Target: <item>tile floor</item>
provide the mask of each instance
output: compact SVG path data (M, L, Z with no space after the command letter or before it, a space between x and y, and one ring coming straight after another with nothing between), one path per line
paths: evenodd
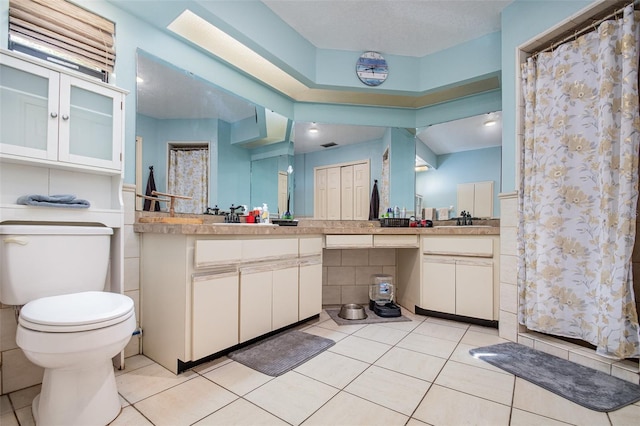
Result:
M403 311L413 321L370 325L338 326L324 311L317 321L310 322L301 327L304 331L336 340L335 345L296 369L275 379L223 357L177 376L142 355L128 358L125 370L116 372L123 410L111 425L367 425L532 425L640 425L640 402L610 413L591 411L469 356L468 349L502 342L495 329L415 315ZM39 390L38 386L3 396L0 423L4 426L33 424L30 402Z

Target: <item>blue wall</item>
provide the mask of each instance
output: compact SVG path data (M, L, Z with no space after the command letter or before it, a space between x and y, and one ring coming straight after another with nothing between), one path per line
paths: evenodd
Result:
M436 169L431 169L425 172L416 173L416 193L423 195L423 207L431 207L438 208L454 206L454 211L449 214L455 216L459 214L457 206L457 183L464 183L494 181L494 216L499 218L500 214L498 195L500 188L501 175L500 171L501 159L501 147L493 147L484 149L468 151L452 154L441 155L437 157L438 164Z

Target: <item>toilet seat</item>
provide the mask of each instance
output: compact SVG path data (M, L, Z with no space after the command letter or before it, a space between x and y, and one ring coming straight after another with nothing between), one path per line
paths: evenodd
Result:
M92 330L110 326L125 321L134 314L134 304L131 298L117 293L90 291L85 292L46 297L34 300L23 306L20 312L19 323L22 327L35 331L58 333L78 332Z

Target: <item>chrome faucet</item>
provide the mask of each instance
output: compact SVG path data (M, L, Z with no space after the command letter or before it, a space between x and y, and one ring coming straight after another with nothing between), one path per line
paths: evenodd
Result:
M462 211L459 218L457 218L456 226L463 226L472 225L472 217L470 213L465 211Z

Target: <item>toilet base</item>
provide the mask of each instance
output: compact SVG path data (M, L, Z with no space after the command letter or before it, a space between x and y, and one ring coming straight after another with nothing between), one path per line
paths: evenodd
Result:
M39 426L58 425L77 426L106 425L119 415L121 407L112 364L110 358L104 362L92 365L85 369L45 369L42 384L41 393L33 400L32 409L35 422Z

